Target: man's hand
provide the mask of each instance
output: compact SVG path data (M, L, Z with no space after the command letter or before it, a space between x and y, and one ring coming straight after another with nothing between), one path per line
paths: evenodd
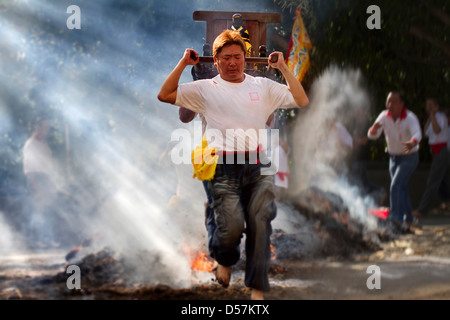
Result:
M378 130L378 129L382 127L382 124L378 122L376 122L370 129L370 134L375 135L377 134Z
M178 84L183 71L188 65L195 65L199 60L199 55L195 50L191 49L186 49L183 56L179 61L176 67L172 71L166 79L162 86L158 95L158 99L163 102L174 104L176 101Z
M274 69L279 69L285 64L282 52L274 52L269 55L268 60L269 67L276 68ZM276 58L273 57L276 56Z
M426 107L426 112L431 116L435 116L436 114L439 110L439 106L434 104L428 104Z
M197 52L195 50L191 49L186 49L182 59L187 65L194 65L198 63L199 61L199 56Z
M430 112L430 116L435 117L437 112L439 111L439 108L437 107L433 107Z
M402 142L404 146L404 147L403 151L404 149L405 154L409 154L410 152L418 143L416 140L409 140L411 141Z
M309 104L309 100L300 82L294 75L290 69L289 69L284 60L283 53L281 52L274 52L269 55L268 60L268 65L269 63L268 69L271 67L280 70L286 81L288 87L298 107L303 107ZM278 59L272 59L275 55Z

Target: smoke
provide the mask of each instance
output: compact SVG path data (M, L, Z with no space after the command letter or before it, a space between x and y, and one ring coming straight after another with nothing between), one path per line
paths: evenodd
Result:
M14 253L18 250L22 250L26 247L26 243L24 238L22 234L16 232L13 227L8 224L3 217L4 213L0 211L0 256Z
M293 141L295 141L294 157L297 168L297 175L298 187L295 194L312 187L339 195L349 209L351 216L361 222L370 229L376 228L376 221L373 217L368 215L368 208L374 208L377 204L372 196L363 192L354 179L352 170L353 134L358 126L363 126L363 132L369 128L365 126L371 106L370 97L364 85L364 80L360 71L348 69L343 70L335 66L331 66L318 76L312 86L310 96L310 104L306 110L299 115L294 132Z

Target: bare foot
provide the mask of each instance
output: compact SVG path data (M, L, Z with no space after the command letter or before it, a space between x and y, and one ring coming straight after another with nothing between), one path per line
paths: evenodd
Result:
M217 264L213 270L215 273L217 281L225 288L226 288L229 286L231 275L231 267L226 267L221 265L217 263Z
M416 210L413 211L413 216L416 218L422 218L423 216L423 215L420 211Z
M258 290L254 289L252 289L251 294L251 300L264 300L263 291Z

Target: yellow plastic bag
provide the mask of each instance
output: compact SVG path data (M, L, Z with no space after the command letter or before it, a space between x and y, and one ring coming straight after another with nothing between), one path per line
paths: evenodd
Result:
M208 148L207 143L206 136L204 136L202 140L202 144L196 147L192 152L193 176L194 180L197 176L197 178L202 181L207 180L212 180L214 177L216 168L218 161L219 156L215 154L215 148Z

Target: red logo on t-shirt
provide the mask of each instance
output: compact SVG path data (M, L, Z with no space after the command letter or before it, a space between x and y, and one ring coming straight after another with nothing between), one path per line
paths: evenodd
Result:
M258 92L250 92L249 95L252 102L255 102L260 100L260 98Z

